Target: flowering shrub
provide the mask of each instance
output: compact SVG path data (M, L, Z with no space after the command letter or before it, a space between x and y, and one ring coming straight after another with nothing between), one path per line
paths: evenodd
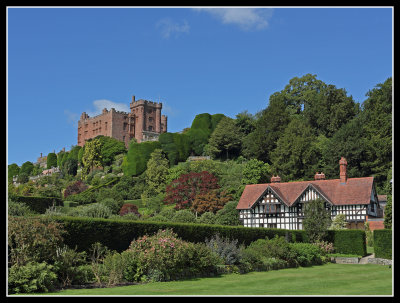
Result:
M326 241L320 241L318 242L312 243L317 246L321 249L323 253L328 254L332 253L334 252L334 248L333 243L330 243Z
M216 272L216 266L220 259L204 244L196 244L184 241L178 238L176 234L168 229L166 230L159 230L155 235L151 236L146 235L132 242L128 250L122 253L126 259L125 279L129 281L165 281L189 276L205 274L205 273Z
M23 266L29 262L44 262L53 258L56 254L56 250L63 240L63 235L66 232L60 223L49 220L32 217L16 217L8 216L8 237L9 261L11 265Z

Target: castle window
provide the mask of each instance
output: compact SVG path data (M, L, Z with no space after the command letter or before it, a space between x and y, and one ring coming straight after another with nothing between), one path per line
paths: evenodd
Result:
M152 125L151 127L150 125L148 128L149 131L152 131L153 129Z
M153 120L153 118L151 117L149 117L149 122L152 122Z

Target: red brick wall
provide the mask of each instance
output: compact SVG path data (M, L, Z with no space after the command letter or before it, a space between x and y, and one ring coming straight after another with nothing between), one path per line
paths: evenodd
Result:
M78 145L83 146L87 140L100 135L109 136L124 142L127 147L132 137L135 137L138 142L142 142L143 136L142 131L150 131L160 133L167 131L166 122L166 118L163 114L161 117L161 112L162 104L145 100L140 100L136 101L135 101L134 97L130 105L131 113L119 112L112 108L109 112L104 108L102 114L94 117L90 117L84 112L78 122Z
M383 220L379 220L381 221L368 221L370 230L372 231L378 229L384 229L384 227Z

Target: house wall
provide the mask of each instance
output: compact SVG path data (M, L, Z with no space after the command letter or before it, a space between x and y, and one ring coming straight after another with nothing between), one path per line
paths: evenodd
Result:
M294 230L298 230L303 229L304 209L304 203L320 198L325 200L320 194L311 187L306 191L304 192L292 206L287 206L269 189L262 198L258 200L251 209L239 210L239 218L245 227L255 227L276 228ZM326 201L326 209L331 211L331 216L332 220L339 214L346 214L346 220L350 223L348 228L359 228L364 225L368 212L368 205L332 205ZM276 212L271 212L271 205L275 206Z

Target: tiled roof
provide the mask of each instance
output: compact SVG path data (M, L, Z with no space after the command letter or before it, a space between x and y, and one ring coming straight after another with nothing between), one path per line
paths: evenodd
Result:
M265 191L269 188L277 195L281 198L282 202L289 206L292 206L303 192L311 185L316 190L330 202L335 205L369 204L373 185L373 177L366 177L362 178L349 178L345 184L341 184L340 179L324 180L317 180L281 183L274 183L247 185L244 190L237 206L237 209L248 209L262 196Z

